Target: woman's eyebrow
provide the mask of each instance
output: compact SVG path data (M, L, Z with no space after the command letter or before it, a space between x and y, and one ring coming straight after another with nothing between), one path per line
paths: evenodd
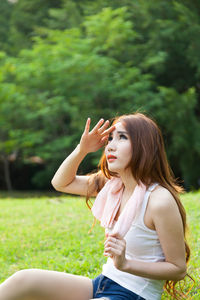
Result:
M117 133L122 134L129 134L125 131L117 131Z

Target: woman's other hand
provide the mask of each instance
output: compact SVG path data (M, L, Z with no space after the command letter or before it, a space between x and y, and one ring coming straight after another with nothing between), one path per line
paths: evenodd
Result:
M108 235L104 244L104 256L108 256L112 258L114 263L115 267L120 270L123 270L127 261L125 257L126 245L126 241L122 238L118 236L114 235Z
M108 120L104 122L104 119L100 119L99 121L91 131L90 130L90 126L91 120L89 117L86 122L85 128L80 141L80 150L84 153L86 154L91 152L95 152L105 145L109 135L115 128L116 127L112 126L108 128L110 123Z

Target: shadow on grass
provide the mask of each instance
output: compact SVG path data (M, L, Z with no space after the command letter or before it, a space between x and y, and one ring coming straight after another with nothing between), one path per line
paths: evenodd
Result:
M46 198L56 197L60 197L64 195L67 195L62 193L54 191L0 191L0 199L12 199L10 198L17 199L25 199L32 198L30 199L37 198L39 198L37 199L48 197Z

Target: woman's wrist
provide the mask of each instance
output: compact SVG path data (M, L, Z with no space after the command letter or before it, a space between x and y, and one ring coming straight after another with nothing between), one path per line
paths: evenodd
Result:
M82 147L81 148L81 144L79 143L76 148L79 154L83 156L83 159L88 153L88 151Z
M127 272L128 272L129 268L129 260L125 258L125 259L121 267L120 266L120 271Z

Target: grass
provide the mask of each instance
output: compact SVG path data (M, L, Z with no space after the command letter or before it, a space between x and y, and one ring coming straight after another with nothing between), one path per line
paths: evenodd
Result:
M75 274L81 274L92 278L98 275L101 271L102 265L106 260L102 254L103 252L104 230L97 224L89 235L88 232L94 219L85 204L84 198L59 195L45 196L32 195L26 198L18 193L15 198L10 198L4 194L0 200L0 263L1 267L0 278L0 282L4 281L8 276L21 269L32 268L38 268L69 272ZM200 222L200 191L193 193L188 193L182 196L183 203L187 211L190 230L188 238L192 250L192 254L189 266L189 274L195 279L195 284L188 299L200 300ZM162 300L171 299L168 295L163 294ZM191 284L190 280L185 286L186 290Z

